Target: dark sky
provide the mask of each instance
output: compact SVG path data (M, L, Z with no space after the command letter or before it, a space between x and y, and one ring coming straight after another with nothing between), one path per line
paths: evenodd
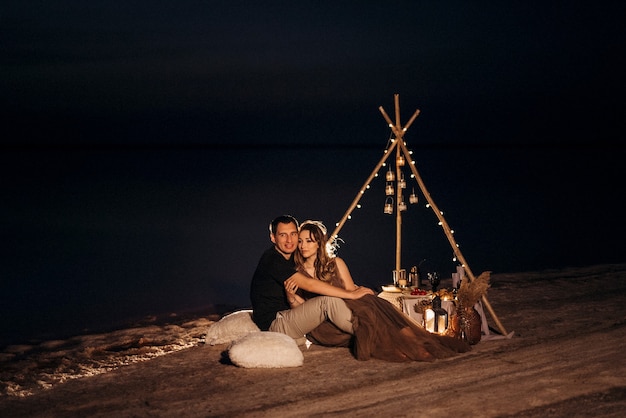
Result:
M63 2L23 2L2 5L2 112L18 125L16 133L4 137L11 143L86 143L249 144L284 143L379 144L377 136L368 133L380 126L379 105L391 108L393 93L402 94L406 119L419 107L425 114L419 142L423 144L468 143L559 143L607 141L619 137L611 128L623 125L623 94L624 43L622 2L526 2L482 5L456 1L443 3L403 2L204 2Z
M20 328L31 312L61 322L68 317L58 306L71 306L76 328L85 322L219 303L247 304L248 283L261 251L269 244L265 225L280 213L323 220L331 227L343 214L381 156L391 133L377 108L382 105L393 118L393 95L399 93L403 124L417 108L422 111L405 137L432 197L443 211L473 270L517 271L623 261L622 182L624 176L625 2L433 2L399 1L378 2L92 1L9 1L0 5L0 90L3 241L7 246L2 263L2 314ZM390 281L394 262L394 218L383 215L384 183L376 182L341 233L345 241L340 250L358 282L374 286ZM407 268L426 258L433 269L452 272L451 251L422 197L419 210L411 208L403 218L403 258Z

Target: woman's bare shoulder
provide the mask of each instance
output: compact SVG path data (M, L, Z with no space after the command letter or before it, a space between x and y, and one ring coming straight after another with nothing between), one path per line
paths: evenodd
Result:
M343 265L345 266L346 264L344 260L340 257L336 256L335 258L334 256L335 263L339 265Z

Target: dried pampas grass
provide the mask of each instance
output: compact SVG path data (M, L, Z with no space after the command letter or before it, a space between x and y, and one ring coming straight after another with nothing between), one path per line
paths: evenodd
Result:
M487 271L482 273L472 281L466 280L462 281L458 292L457 297L462 307L467 307L474 306L486 293L490 285L489 283L491 271Z

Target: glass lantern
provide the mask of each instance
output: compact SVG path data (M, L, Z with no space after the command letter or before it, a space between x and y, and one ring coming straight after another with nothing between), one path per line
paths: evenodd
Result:
M387 214L392 214L393 212L393 198L389 197L388 197L385 202L384 209L384 213Z
M386 174L386 180L391 182L395 180L395 174L391 169L391 167L389 167L389 169L387 173Z

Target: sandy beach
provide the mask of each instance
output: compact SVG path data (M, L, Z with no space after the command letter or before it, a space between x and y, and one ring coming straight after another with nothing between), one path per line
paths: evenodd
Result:
M468 353L431 363L391 363L375 360L363 362L355 360L348 349L313 346L304 350L303 367L280 369L243 369L230 364L225 354L226 345L209 346L202 343L200 333L211 321L201 317L191 325L180 327L177 339L180 348L150 359L112 368L98 374L72 379L32 391L28 396L1 395L0 417L193 416L429 416L433 415L499 417L583 417L594 416L621 417L626 406L626 369L622 353L626 339L626 263L555 270L493 275L488 299L507 332L514 332L514 338L480 342ZM124 332L147 340L145 329ZM3 356L4 378L12 360Z

